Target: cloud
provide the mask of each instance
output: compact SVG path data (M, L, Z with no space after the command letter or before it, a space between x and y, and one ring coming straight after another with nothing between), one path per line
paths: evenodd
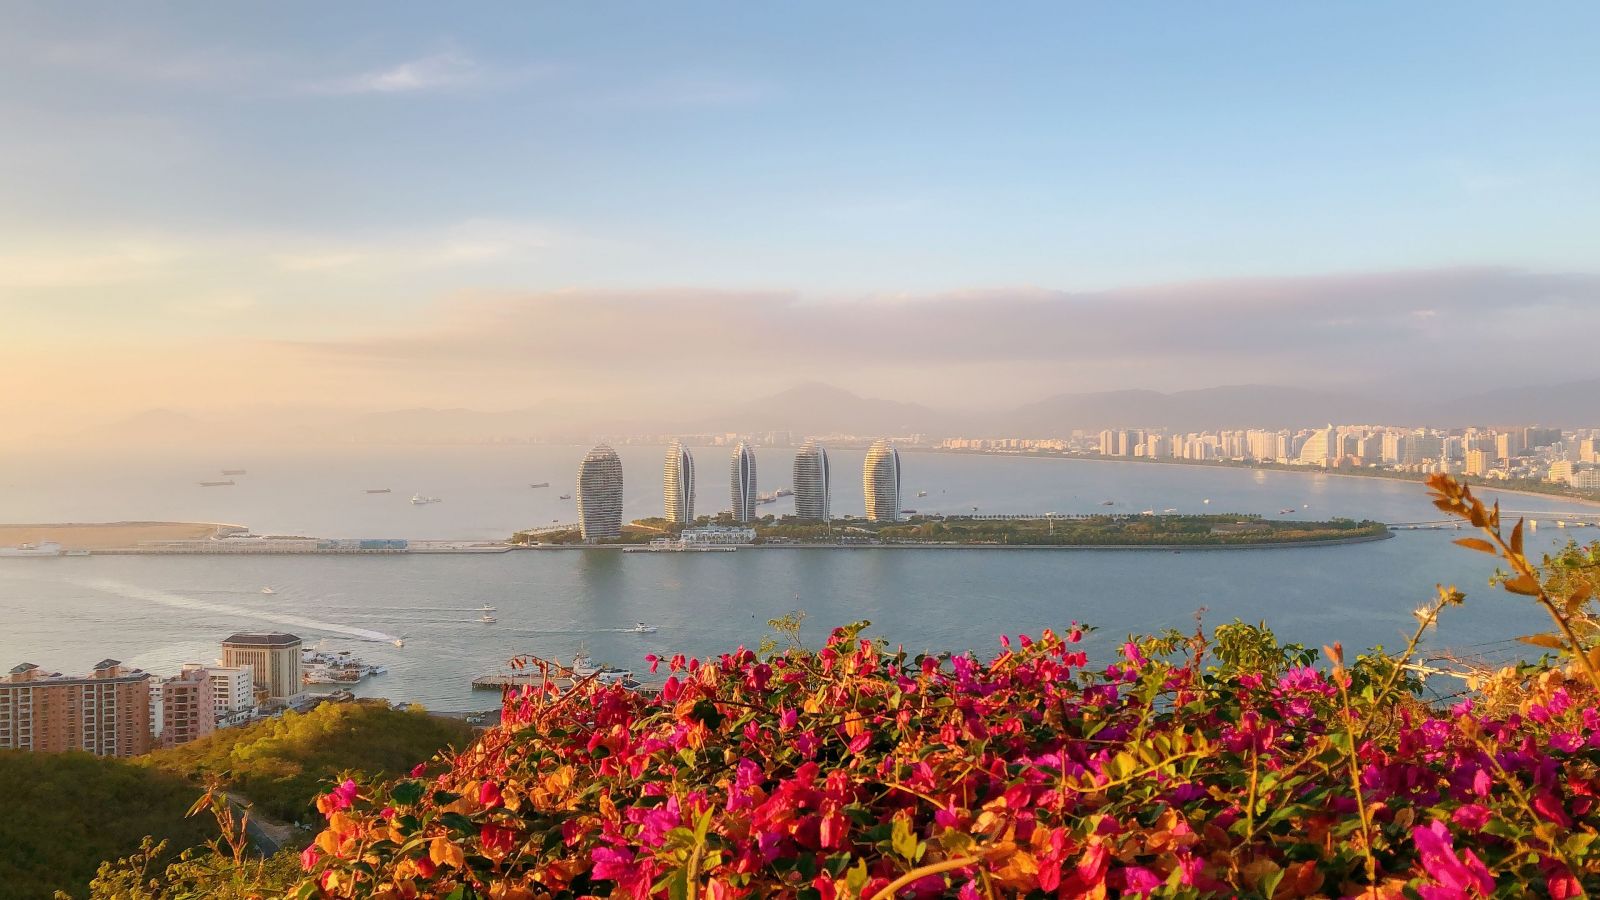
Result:
M787 291L591 290L457 295L428 321L404 332L353 340L295 343L299 353L348 365L504 368L533 361L567 371L611 375L671 370L692 381L700 359L718 379L744 369L802 377L826 367L924 372L933 382L960 367L984 367L998 384L1008 369L1050 367L1063 372L1115 372L1124 383L1208 385L1255 374L1254 380L1306 384L1380 377L1388 373L1529 355L1528 370L1584 351L1582 335L1600 326L1600 276L1546 274L1504 269L1460 270L1204 282L1076 293L1030 288L980 290L932 295L810 299ZM1513 327L1532 316L1538 328Z
M386 67L326 81L315 86L315 92L334 94L405 94L458 88L482 82L488 71L486 67L470 56L458 50L448 50Z

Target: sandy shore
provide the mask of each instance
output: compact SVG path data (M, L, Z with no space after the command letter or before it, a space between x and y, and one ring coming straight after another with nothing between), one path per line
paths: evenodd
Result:
M0 524L0 547L14 547L23 543L56 542L69 550L101 550L131 547L147 541L193 540L204 539L226 532L245 530L240 526L211 523L158 522L117 522L105 523Z

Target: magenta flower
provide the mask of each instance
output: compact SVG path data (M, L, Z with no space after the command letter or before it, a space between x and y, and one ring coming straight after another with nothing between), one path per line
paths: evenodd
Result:
M1435 884L1418 888L1423 900L1465 900L1473 896L1473 891L1485 896L1493 892L1496 883L1482 862L1470 849L1458 857L1453 847L1453 839L1448 829L1442 822L1434 821L1428 825L1414 828L1412 834L1423 868Z
M320 851L316 844L311 844L304 849L300 855L300 861L303 869L309 871L314 868L320 856Z

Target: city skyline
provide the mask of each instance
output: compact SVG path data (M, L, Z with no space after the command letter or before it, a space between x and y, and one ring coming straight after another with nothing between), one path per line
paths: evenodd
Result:
M1455 389L1457 358L1499 359L1493 387L1560 382L1582 363L1600 318L1600 279L1587 236L1599 231L1600 88L1589 72L1596 8L1575 2L1534 10L1476 2L1450 10L1335 9L1264 7L1234 18L1195 8L1071 8L1025 3L986 15L893 3L867 8L630 10L626 27L578 8L488 6L470 10L319 11L307 14L99 6L93 17L22 1L0 40L0 112L12 126L0 154L7 209L0 216L0 419L8 436L68 431L156 407L265 416L286 405L352 410L550 405L686 417L809 379L819 368L871 395L979 409L997 396L1258 383L1374 391Z

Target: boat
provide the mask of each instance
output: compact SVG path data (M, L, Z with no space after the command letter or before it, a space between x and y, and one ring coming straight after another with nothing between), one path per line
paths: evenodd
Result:
M649 634L654 633L658 630L657 627L643 622L637 622L633 628L628 630L630 633L645 634Z
M57 557L63 555L62 545L56 542L47 541L36 543L23 543L15 547L0 547L0 558L39 557Z
M906 515L913 515L917 514L917 510L913 509L902 509L899 513Z
M414 494L410 501L413 505L423 505L441 502L441 499L437 497L425 496L418 494Z
M1279 514L1282 515L1286 515L1297 511L1296 507L1289 507L1287 508L1280 509Z
M383 488L381 489L367 489L364 493L371 494L387 494L392 492L390 488Z
M494 615L488 613L484 613L480 618L480 621L487 624L492 624L498 621Z
M491 613L496 611L496 607L488 604L484 604L476 610L482 613Z
M562 494L558 499L565 500L571 500L573 495L568 494Z
M1100 505L1105 506L1114 506L1115 502L1112 500L1105 500L1100 503Z
M928 494L928 492L924 490L919 490L916 496L920 498L921 497L926 497Z
M610 666L596 665L584 652L579 651L575 656L570 670L572 681L579 681L592 677L601 684L621 684L627 686L635 683L632 672Z
M1163 514L1174 514L1178 512L1178 508L1163 508Z
M260 589L260 593L266 595L272 595L276 593L274 589L270 587L265 586Z
M1210 498L1204 498L1202 502L1207 505L1211 502Z
M403 638L397 638L392 642L395 647L404 647L405 643Z
M547 488L551 485L547 481L545 482L532 483L528 486L531 488Z
M231 480L219 481L203 481L199 482L199 486L206 487L231 486L235 485L235 481Z
M224 476L234 476L247 474L246 469L223 469L219 473Z
M64 551L63 555L69 557L86 557L91 555L91 551L86 549L70 549Z

